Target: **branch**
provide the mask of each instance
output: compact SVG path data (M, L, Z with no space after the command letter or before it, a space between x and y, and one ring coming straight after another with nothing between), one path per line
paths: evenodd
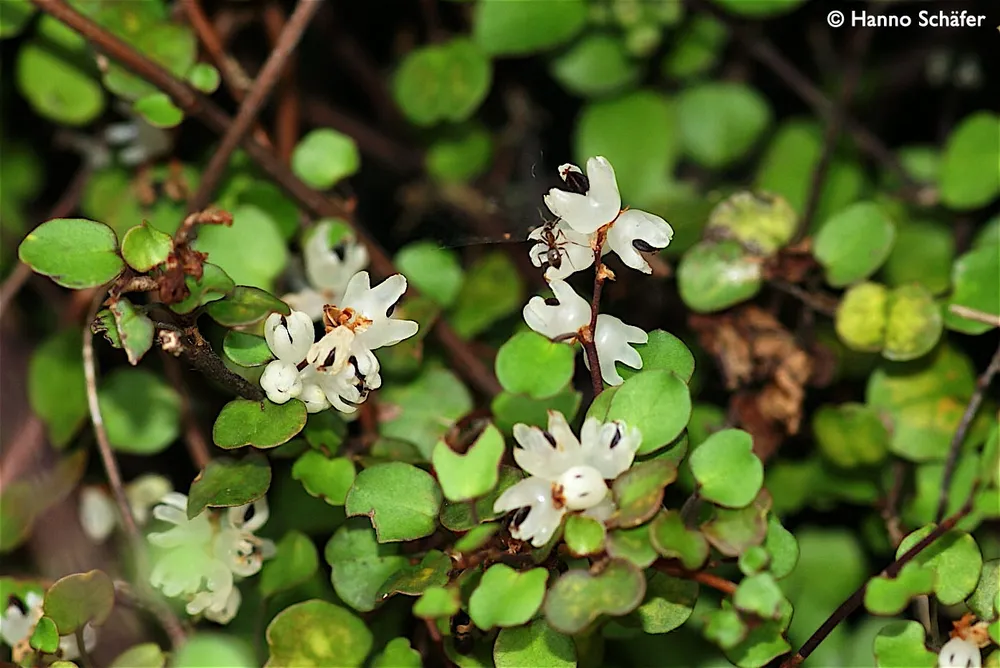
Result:
M953 304L948 307L950 312L961 317L989 325L995 328L1000 328L1000 315L995 315L960 305Z
M951 482L957 462L959 451L974 418L983 400L985 392L995 376L1000 370L1000 347L998 347L987 368L977 380L974 392L967 405L950 445L944 468L937 509L935 516L935 521L940 522L947 508Z
M282 31L276 43L236 116L202 174L200 186L188 202L188 213L202 210L208 203L222 177L232 153L247 135L277 82L294 50L310 22L323 3L318 0L299 0L294 12Z
M242 69L237 61L226 54L222 41L202 8L199 0L180 0L182 5L194 30L220 73L223 81L236 101L242 102L250 85L250 79Z
M581 340L587 358L591 379L594 399L603 391L604 387L595 340L597 321L599 313L600 301L604 282L608 275L608 271L603 264L601 258L605 232L599 230L594 250L595 262L595 275L593 295L591 305L591 316L588 328Z
M654 562L653 567L664 574L679 578L691 580L710 587L730 596L734 594L737 588L736 584L717 575L703 571L690 571L680 566L669 563L666 559L660 558Z
M198 371L211 380L246 399L260 402L266 398L261 388L228 369L195 325L179 329L168 323L155 323L159 329L158 339L163 350L176 357L183 357Z
M868 583L866 582L841 604L794 655L781 662L781 668L798 668L833 630L862 604ZM903 567L939 538L949 531L973 509L971 496L962 509L937 526L925 537L883 570L881 574L890 578L896 577Z

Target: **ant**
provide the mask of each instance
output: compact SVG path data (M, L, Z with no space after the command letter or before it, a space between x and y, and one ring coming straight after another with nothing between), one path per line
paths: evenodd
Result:
M543 253L545 257L545 263L557 269L561 267L562 261L563 249L569 241L561 229L557 230L556 226L558 219L545 222L541 228L540 239L547 247L544 251L539 252L535 257L541 257Z

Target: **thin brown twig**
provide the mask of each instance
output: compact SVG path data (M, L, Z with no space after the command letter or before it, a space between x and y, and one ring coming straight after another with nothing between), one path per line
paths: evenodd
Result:
M985 392L1000 369L1000 347L998 347L987 368L977 379L974 392L968 403L950 444L947 458L944 467L937 509L935 515L935 521L940 522L946 511L948 503L951 482L958 459L958 455L966 435L983 401Z
M961 317L978 322L989 325L995 328L1000 328L1000 315L991 314L957 304L953 304L948 307L950 312Z
M275 150L279 158L287 164L290 160L299 136L299 130L301 107L297 86L296 69L298 58L296 54L292 54L289 58L278 85L278 96L274 127L275 143ZM264 25L273 49L277 46L286 24L286 18L280 4L272 0L264 8Z
M600 301L604 282L607 277L606 270L601 260L604 237L604 232L599 232L594 248L595 264L595 276L593 294L591 305L591 316L587 331L580 337L588 363L594 398L601 394L604 388L595 338L600 305Z
M733 595L737 588L736 584L718 575L704 571L691 571L679 566L672 564L662 558L653 563L653 567L664 574L679 578L691 580L710 587L727 595Z
M773 279L768 282L769 285L798 299L805 305L814 311L821 313L830 317L835 317L837 308L837 301L828 295L816 294L810 292L792 283L778 279Z
M320 0L300 0L283 30L231 125L227 130L202 175L199 187L187 204L189 213L202 210L208 203L223 175L232 153L243 141L278 81L291 55L315 14L324 3Z
M211 451L209 444L196 419L189 394L190 390L185 384L179 364L176 360L163 351L164 368L168 379L181 398L181 413L185 443L192 461L196 468L200 470L205 469L211 461Z
M194 30L214 64L219 71L223 81L230 93L237 102L243 102L251 82L249 76L243 71L238 62L227 54L223 45L222 41L201 5L200 0L181 0L181 3Z

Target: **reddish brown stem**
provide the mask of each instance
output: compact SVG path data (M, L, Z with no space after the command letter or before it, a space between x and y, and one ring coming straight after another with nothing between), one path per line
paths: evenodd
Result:
M596 345L595 336L601 296L606 275L601 259L603 238L599 238L595 251L595 277L593 295L591 303L591 317L587 333L581 339L587 359L591 378L593 394L595 398L603 391L604 387Z
M691 580L712 588L725 594L730 596L734 594L737 588L736 584L717 575L704 571L690 571L682 567L671 564L661 558L652 565L659 571L669 576Z

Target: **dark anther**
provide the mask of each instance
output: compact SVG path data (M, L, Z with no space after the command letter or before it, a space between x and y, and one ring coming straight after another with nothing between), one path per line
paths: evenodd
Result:
M391 317L395 309L398 305L402 299L401 295L400 300L398 300L389 307L386 311L386 316L387 318Z
M647 242L641 239L635 239L632 243L633 247L637 250L641 252L653 252L659 249L654 247Z
M590 492L589 491L585 491L585 492L578 493L580 497L584 497L588 496Z
M590 187L588 178L583 173L571 170L565 171L565 181L566 189L570 192L582 195L586 195Z
M546 305L551 306L559 306L560 303L558 299L554 297L549 297L544 300Z
M346 249L346 244L340 243L335 246L331 249L341 262L345 261Z
M582 478L582 474L580 473L578 473L574 475L574 479L580 479Z
M256 512L254 504L250 503L247 507L243 515L243 519L244 523L249 522L254 516Z
M615 434L609 446L612 450L620 442L622 434L620 429L616 429Z
M8 606L12 606L18 609L21 613L23 615L27 614L27 609L25 604L20 597L12 594L8 598Z
M287 320L285 316L280 314L280 318L281 326L287 328Z
M517 510L512 517L511 523L511 527L515 528L521 525L521 524L526 518L530 511L530 506L526 506Z
M546 430L543 430L542 433L543 435L553 448L557 447L557 443L556 440L552 434Z
M336 355L337 349L333 348L324 361L324 367L333 367L336 360Z

